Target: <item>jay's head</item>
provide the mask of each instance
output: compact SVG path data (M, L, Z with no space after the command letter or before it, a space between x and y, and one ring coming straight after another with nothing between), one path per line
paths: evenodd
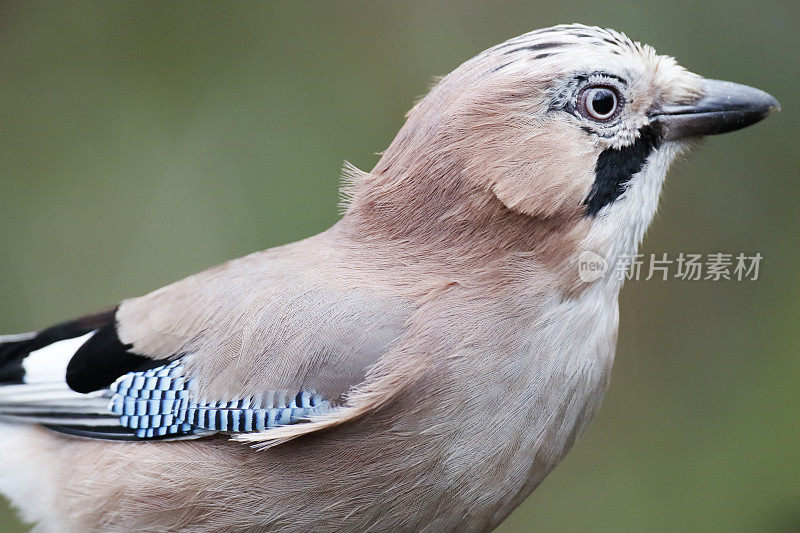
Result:
M408 113L408 120L373 171L360 177L354 197L361 206L369 206L372 213L415 213L419 218L464 224L481 219L495 219L505 211L562 229L564 225L585 227L605 226L608 232L623 231L628 227L641 234L654 213L663 179L673 158L693 140L706 135L726 132L754 124L779 106L769 94L746 86L706 79L679 66L673 58L657 54L651 47L632 41L616 31L571 24L534 31L496 46L467 61L443 79Z

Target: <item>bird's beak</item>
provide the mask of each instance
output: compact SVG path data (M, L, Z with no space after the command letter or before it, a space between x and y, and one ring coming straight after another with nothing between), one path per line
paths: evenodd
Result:
M692 104L666 106L654 113L651 120L661 123L664 140L674 140L729 132L749 126L767 117L772 111L780 110L780 103L768 93L748 86L720 80L707 79L703 81L703 97Z

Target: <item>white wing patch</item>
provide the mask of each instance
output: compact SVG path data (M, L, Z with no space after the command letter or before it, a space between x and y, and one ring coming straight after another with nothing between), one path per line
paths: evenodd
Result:
M24 372L23 383L64 383L68 363L77 350L90 338L95 334L96 330L79 337L58 341L29 353L22 362Z

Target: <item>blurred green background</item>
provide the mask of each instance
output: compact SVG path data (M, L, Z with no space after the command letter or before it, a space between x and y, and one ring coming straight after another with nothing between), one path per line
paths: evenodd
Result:
M533 2L315 2L311 3L197 2L1 2L0 13L0 332L26 331L133 297L221 261L317 233L336 221L338 174L344 158L368 170L403 122L403 114L434 78L493 44L535 28L576 21L616 28L677 58L686 67L707 76L747 83L769 91L783 103L783 112L750 129L709 140L670 173L659 217L645 240L643 252L759 252L765 257L756 282L630 282L622 292L620 337L614 376L602 410L566 460L499 530L503 531L800 531L800 350L798 172L798 67L800 63L800 6L797 2L607 3ZM26 531L6 507L0 510L1 532Z

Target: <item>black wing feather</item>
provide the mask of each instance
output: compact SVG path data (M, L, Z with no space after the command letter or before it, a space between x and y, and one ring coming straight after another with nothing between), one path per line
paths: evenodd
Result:
M69 362L66 371L66 381L68 386L76 392L87 393L109 387L119 377L130 372L146 370L164 365L164 361L156 360L129 352L131 345L122 344L118 336L115 323L111 322L102 327L85 343L79 348Z
M222 431L232 433L259 431L282 425L307 421L310 416L331 410L331 404L313 390L287 391L270 391L245 397L207 401L193 396L191 377L185 374L180 353L171 360L156 360L130 352L131 346L122 343L117 332L114 309L57 325L35 333L0 338L0 376L7 376L0 384L0 420L38 424L69 435L114 440L168 440L198 438ZM61 341L68 341L42 352L36 352Z
M37 332L22 340L15 340L10 342L0 343L0 383L21 383L24 376L22 362L26 356L32 352L59 341L78 337L109 324L113 325L117 307L84 316L80 318L60 323Z

